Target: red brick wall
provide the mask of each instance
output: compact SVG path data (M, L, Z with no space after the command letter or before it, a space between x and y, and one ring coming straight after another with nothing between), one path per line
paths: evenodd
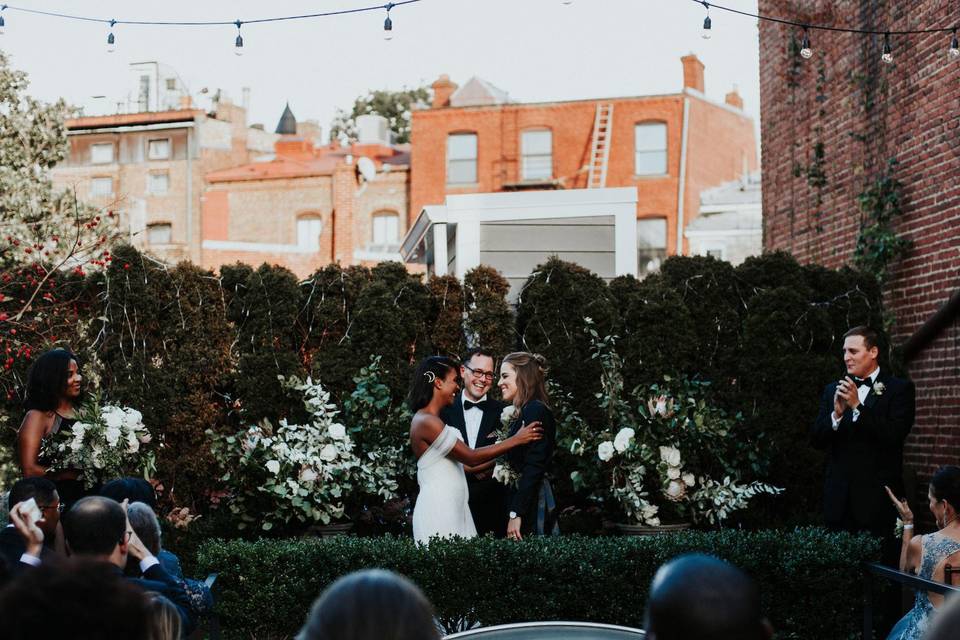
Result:
M862 216L856 198L894 156L900 163L896 176L903 184L905 216L898 222L898 232L912 241L913 247L906 259L896 266L885 297L895 317L894 341L904 342L960 285L960 154L957 150L960 63L947 61L949 33L893 38L895 64L880 63L882 39L850 34L811 33L814 58L806 61L789 53L790 28L762 21L760 29L764 234L765 250L788 249L802 261L838 267L851 261ZM918 417L905 452L908 468L918 474L923 492L931 471L943 463L957 464L960 449L960 332L956 323L910 365L910 373L917 386ZM909 29L950 26L956 22L955 6L938 0L908 0L882 3L760 0L760 12L790 19L866 29ZM821 188L812 187L805 173L818 143L822 144L826 184Z

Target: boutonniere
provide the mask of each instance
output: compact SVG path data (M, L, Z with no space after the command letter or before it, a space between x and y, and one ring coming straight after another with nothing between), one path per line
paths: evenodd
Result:
M878 381L872 385L872 390L875 395L880 396L885 392L885 386L882 382Z

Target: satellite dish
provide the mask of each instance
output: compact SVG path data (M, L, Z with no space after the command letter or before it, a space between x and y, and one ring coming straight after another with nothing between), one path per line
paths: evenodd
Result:
M365 180L369 182L374 180L376 176L376 167L374 161L367 157L362 157L358 159L357 164L358 169Z

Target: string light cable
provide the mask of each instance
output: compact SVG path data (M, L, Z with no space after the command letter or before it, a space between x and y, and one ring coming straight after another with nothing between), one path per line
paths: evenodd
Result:
M690 0L701 5L708 11L704 29L712 29L706 25L710 24L709 19L709 11L712 9L764 21L795 27L803 30L803 43L800 48L803 57L809 59L814 54L810 44L809 32L813 31L838 32L865 35L883 36L883 43L882 58L885 63L893 63L892 45L890 40L890 36L905 36L942 33L951 35L950 46L948 50L949 57L953 59L960 58L960 43L957 39L958 26L895 30L887 29L862 29L842 27L797 21L759 13L754 13L702 0Z

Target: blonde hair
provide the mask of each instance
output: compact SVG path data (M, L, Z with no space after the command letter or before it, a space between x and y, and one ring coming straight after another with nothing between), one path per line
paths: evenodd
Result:
M179 612L175 605L167 598L156 592L147 592L147 598L149 603L150 615L148 622L148 640L178 640L181 636L181 620Z
M533 400L539 400L549 407L549 400L546 388L545 376L548 370L546 360L543 355L526 352L513 352L504 357L503 362L511 365L516 373L517 392L513 400L514 407L521 408Z

